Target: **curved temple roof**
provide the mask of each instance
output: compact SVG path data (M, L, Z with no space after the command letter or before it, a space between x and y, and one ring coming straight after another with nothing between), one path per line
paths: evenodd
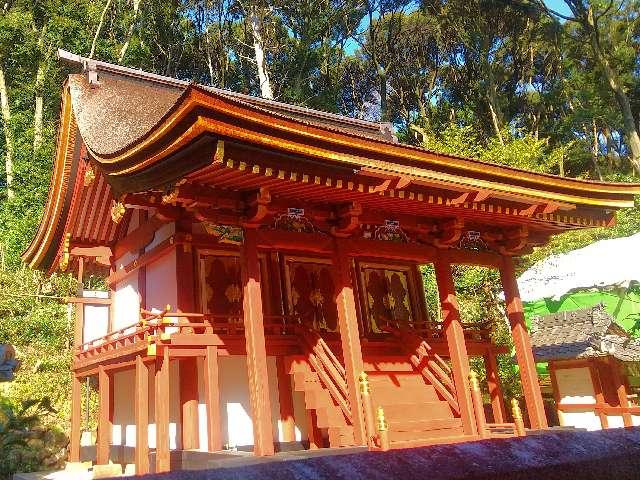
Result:
M640 185L607 183L556 177L444 154L398 143L389 125L365 121L203 86L89 59L59 50L60 59L82 69L83 73L70 75L65 86L56 159L48 202L40 229L22 258L32 266L50 268L62 239L71 227L70 213L82 187L79 178L89 163L100 178L105 203L124 194L162 188L214 164L217 141L279 156L293 168L302 162L313 162L325 169L378 178L380 185L368 187L371 194L386 195L409 185L454 191L460 197L449 202L456 205L489 197L527 205L518 214L546 219L546 215L558 210L588 213L606 221L611 219L613 209L632 206L634 194L640 194ZM112 227L100 229L102 243L111 243L118 235ZM594 225L580 219L572 228ZM98 212L95 222L105 216L105 212Z

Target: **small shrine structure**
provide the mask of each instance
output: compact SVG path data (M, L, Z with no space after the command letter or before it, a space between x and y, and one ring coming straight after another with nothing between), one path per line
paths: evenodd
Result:
M597 305L591 308L553 314L534 318L532 325L532 342L535 359L539 362L547 362L560 425L594 430L608 428L640 425L640 407L637 402L637 392L640 386L640 339L635 339L606 312L603 305Z
M218 452L226 448L246 448L263 457L300 444L307 448L358 446L397 448L484 438L508 426L496 364L497 348L486 329L461 323L452 273L454 264L479 265L500 270L529 424L534 430L547 427L535 364L516 281L514 259L566 230L613 225L615 209L632 206L640 185L603 183L539 174L399 144L389 125L355 119L199 85L60 52L59 57L81 73L70 74L63 87L58 143L49 195L40 226L23 258L33 269L75 271L80 282L88 272L104 272L110 290L107 299L78 295L73 373L70 461L79 461L82 423L82 387L87 377L97 378L99 399L96 463L115 461L116 449L131 449L137 473L168 471L180 451ZM495 425L487 425L469 369L469 357L484 357ZM420 265L434 266L441 308L440 321L427 313Z

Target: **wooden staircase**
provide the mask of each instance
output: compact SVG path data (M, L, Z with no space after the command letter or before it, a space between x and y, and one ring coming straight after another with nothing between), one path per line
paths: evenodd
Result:
M365 369L369 376L373 408L383 407L389 428L389 436L392 448L399 448L462 440L463 429L450 370L444 361L430 353L430 347L421 339L415 338L409 339L396 336L400 354L394 352L389 355L364 356ZM303 394L308 415L328 440L328 447L342 447L355 445L351 408L348 400L347 385L344 367L325 342L316 332L302 329L299 333L303 342L303 350L308 354L287 357L288 370L293 378L293 390Z
M388 424L389 438L392 448L403 448L458 440L463 434L461 418L455 416L450 404L439 395L434 385L427 383L421 372L416 369L406 357L385 357L365 358L365 364L368 370L372 401L374 409L382 406Z
M315 370L307 356L288 356L289 370L293 378L293 390L304 394L305 408L310 414L314 415L317 428L326 431L330 447L342 447L355 445L354 430L351 424L351 418L346 416L342 409L334 399L319 375Z

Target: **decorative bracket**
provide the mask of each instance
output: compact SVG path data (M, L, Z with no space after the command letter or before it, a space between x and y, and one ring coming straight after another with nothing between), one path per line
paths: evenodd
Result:
M257 226L262 223L266 217L270 214L269 205L271 202L271 196L267 188L261 186L260 190L253 195L248 202L248 213L243 223L246 226Z
M360 225L359 217L363 212L362 206L359 203L353 202L341 208L337 215L338 221L338 225L331 227L331 235L342 238L351 236L353 233Z
M453 218L437 224L436 232L433 239L434 246L441 248L449 248L457 244L462 236L464 225L464 221L459 218Z

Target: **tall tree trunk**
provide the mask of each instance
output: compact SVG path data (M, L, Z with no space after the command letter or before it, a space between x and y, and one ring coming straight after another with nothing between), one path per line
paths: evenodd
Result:
M501 145L505 145L504 140L501 130L500 121L497 114L494 108L493 103L490 98L488 101L488 105L490 112L492 123L497 137Z
M640 175L640 135L633 114L629 98L615 71L609 61L600 42L598 28L594 19L591 8L587 17L587 27L589 31L590 41L593 53L596 60L603 70L608 84L613 93L623 118L625 137L631 153L630 158L633 169Z
M34 130L33 143L33 150L34 154L40 149L43 139L42 137L43 133L43 93L47 59L45 58L39 62L35 82L35 97L34 120L33 126Z
M5 138L5 167L7 194L8 198L14 198L13 183L13 168L14 142L11 121L11 114L9 105L8 94L3 67L0 64L0 108L2 116Z
M107 0L107 1L103 10L100 17L99 22L96 28L89 55L89 59L93 58L95 51L96 45L103 26L105 17L108 10L111 4L111 0Z
M380 99L380 122L388 122L388 105L387 82L387 78L386 69L379 66L378 69L379 89Z
M38 65L35 79L34 90L35 102L33 127L34 131L33 138L33 152L35 155L42 145L43 125L43 100L44 84L49 57L49 52L45 50L45 45L46 25L44 25L40 32L38 42Z
M138 16L141 0L133 0L133 18L128 30L125 40L121 48L120 53L118 58L118 62L122 63L130 43L134 31Z
M262 31L262 18L258 11L258 7L251 7L249 14L249 18L252 32L255 58L260 85L261 97L269 99L273 99L273 91L271 85L265 53Z

